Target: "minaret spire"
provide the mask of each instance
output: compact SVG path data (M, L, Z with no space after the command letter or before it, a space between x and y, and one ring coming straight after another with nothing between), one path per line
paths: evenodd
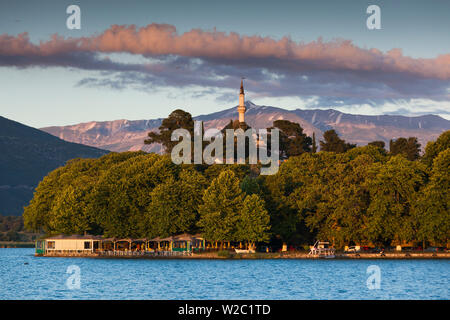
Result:
M242 77L241 80L240 92L239 99L238 114L239 112L239 121L240 123L244 123L245 121L245 113L246 109L245 104L245 98L243 82L244 77Z

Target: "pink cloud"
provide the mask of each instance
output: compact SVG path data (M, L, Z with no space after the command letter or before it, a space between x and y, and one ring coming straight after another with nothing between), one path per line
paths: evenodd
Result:
M80 52L98 52L105 53L122 52L152 56L167 55L217 60L232 64L247 63L253 66L282 69L289 71L315 71L383 72L404 74L419 77L443 80L450 80L450 54L441 55L432 59L413 58L403 55L401 49L393 49L385 53L377 49L362 49L348 40L337 40L326 43L320 39L307 43L296 42L286 37L276 40L268 37L252 36L241 36L235 32L228 33L195 29L178 35L175 26L163 24L150 24L142 28L114 25L99 35L77 38L65 38L55 35L49 40L35 44L31 43L26 32L14 37L6 34L0 35L0 62L5 57L43 57Z

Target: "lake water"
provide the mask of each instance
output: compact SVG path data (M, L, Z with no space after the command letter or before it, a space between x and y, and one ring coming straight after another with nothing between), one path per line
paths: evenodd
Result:
M252 260L164 260L57 258L34 257L34 249L0 249L0 299L446 299L450 299L449 280L450 261L446 260ZM367 268L372 265L378 266L381 274L380 288L369 290L366 282L372 273L367 273ZM80 289L70 289L66 283L70 275L66 271L70 265L78 265L80 272Z

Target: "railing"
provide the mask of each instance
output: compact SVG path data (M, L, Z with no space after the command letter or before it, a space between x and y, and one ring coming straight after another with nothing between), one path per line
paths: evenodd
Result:
M335 254L335 249L333 248L312 248L309 253L310 255L321 256L331 256Z
M131 256L129 257L138 256L145 256L160 257L181 256L191 256L193 252L185 251L99 251L98 254L102 256Z

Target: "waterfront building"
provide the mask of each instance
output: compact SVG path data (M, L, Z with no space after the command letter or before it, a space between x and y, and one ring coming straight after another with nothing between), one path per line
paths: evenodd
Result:
M164 252L189 254L195 251L200 251L205 249L205 239L199 235L185 234L173 236L165 238L144 239L122 238L104 238L100 236L84 235L72 235L68 236L62 235L54 236L35 241L35 255L56 256L91 255L139 255Z
M70 254L72 253L87 254L91 254L99 250L101 244L102 238L98 236L86 235L71 235L69 236L59 235L36 241L36 254L41 254L64 253Z

